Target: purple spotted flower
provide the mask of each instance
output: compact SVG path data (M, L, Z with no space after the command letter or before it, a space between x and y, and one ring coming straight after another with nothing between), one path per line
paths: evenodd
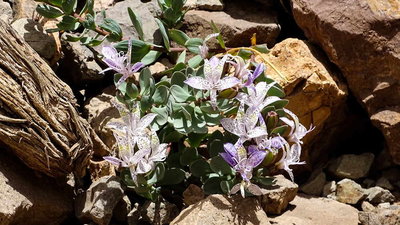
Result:
M254 109L262 110L262 109L270 104L280 100L280 98L276 96L267 96L267 92L268 92L270 88L276 84L276 82L271 82L273 83L268 84L265 82L260 82L255 85L251 84L248 88L248 94L242 92L237 94L236 99L237 99L241 102L242 102L251 108Z
M202 90L206 90L210 91L210 103L215 109L217 105L217 91L224 90L236 86L240 81L235 77L229 76L221 79L224 67L226 61L228 56L226 54L221 60L216 57L212 57L210 60L204 59L205 63L204 64L204 70L205 78L198 76L194 76L189 78L184 82L188 85L196 89Z
M218 33L214 33L209 35L208 35L205 39L203 43L203 45L199 46L199 48L200 56L204 59L206 59L207 58L209 49L206 43L208 43L206 42L212 38L216 37L220 34Z
M284 145L287 146L283 152L282 158L276 163L277 168L285 170L289 175L292 181L294 182L294 178L292 170L290 167L292 165L301 165L306 163L304 161L300 163L301 148L300 144L296 143L294 143L289 149L288 144Z
M118 52L113 46L109 45L103 46L102 51L102 55L104 56L103 61L109 67L101 72L102 73L103 73L110 70L114 70L116 72L120 74L122 74L122 76L119 80L116 85L117 88L129 77L139 70L144 66L144 64L140 62L138 62L132 65L131 62L132 47L132 43L130 40L128 46L128 51L126 55L122 52Z
M265 64L261 63L259 64L258 64L254 71L252 72L254 73L249 73L249 74L246 81L243 86L247 87L251 85L261 74L264 70L264 65Z

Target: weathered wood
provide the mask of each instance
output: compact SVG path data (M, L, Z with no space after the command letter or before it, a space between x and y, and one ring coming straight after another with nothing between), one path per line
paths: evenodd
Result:
M53 177L63 176L72 172L78 176L82 176L93 152L93 146L102 147L87 121L80 117L75 108L76 104L73 93L69 86L59 79L52 70L28 44L8 25L0 20L0 142L6 145L11 152L17 156L29 167Z

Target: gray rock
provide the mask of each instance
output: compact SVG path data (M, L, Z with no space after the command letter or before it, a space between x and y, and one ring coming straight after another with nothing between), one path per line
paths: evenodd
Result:
M214 12L198 10L193 10L186 13L182 29L191 37L197 37L204 38L209 34L214 33L210 25L211 20L215 22L216 26L220 29L227 46L231 47L242 46L249 46L251 37L256 33L258 43L265 43L271 46L275 44L275 41L280 31L280 27L278 23L276 13L272 10L266 9L262 9L246 1L242 1L229 4L227 4L224 11L216 11ZM212 48L217 46L216 42L209 41Z
M196 9L205 10L218 11L223 10L224 6L222 0L187 0L185 7L188 9Z
M376 182L376 186L378 186L391 191L394 190L394 187L387 178L383 177L379 178Z
M65 185L61 186L56 184L55 180L43 176L39 177L30 169L29 169L17 159L8 155L3 148L0 157L0 225L22 224L26 224L37 225L41 225L45 224L52 225L60 224L66 219L73 214L73 191Z
M203 190L199 187L193 184L190 184L187 189L183 192L183 200L186 205L191 205L196 203L205 198L205 195Z
M231 198L225 195L211 195L195 204L191 205L180 213L171 223L171 225L199 225L203 224L212 225L231 225L248 224L271 225L266 214L262 209L256 198L243 198L239 195L232 196Z
M13 22L11 25L24 40L42 57L49 60L53 57L56 51L56 43L54 37L49 34L43 29L42 25L37 22L30 19L25 18L21 18Z
M298 189L298 185L285 178L283 175L274 176L275 183L271 186L262 190L263 195L259 196L260 203L266 213L271 214L281 214L287 207L290 201L294 199L297 193Z
M335 181L330 181L326 183L323 188L322 196L324 197L333 198L331 199L336 199L336 192L337 186Z
M326 176L324 172L320 171L317 172L312 174L309 180L301 187L301 191L309 195L320 196L322 193L324 186L324 185L326 182Z
M374 210L375 210L375 208L372 204L367 201L363 201L361 205L362 210L365 212L370 212Z
M109 224L113 214L113 210L124 196L124 191L120 182L119 178L115 176L106 176L92 183L88 189L83 193L77 197L75 204L75 211L76 215L80 220L84 222L88 222L92 221L99 225L105 225Z
M358 184L352 180L348 179L343 179L337 183L337 188L336 193L337 201L348 204L356 204L365 198L367 194L366 194L364 189Z
M392 202L396 199L395 198L391 193L389 190L384 189L380 187L373 187L368 189L364 192L368 195L367 196L366 200L374 204L376 204L388 202Z
M40 2L29 0L11 0L12 4L13 12L14 16L14 20L16 20L22 18L32 18L32 17L36 11L36 8L39 3Z
M367 176L374 159L374 155L371 153L364 153L360 155L355 155L351 154L343 155L338 158L332 162L328 168L330 172L339 178L358 179Z
M131 211L132 210L132 206L128 196L124 195L123 197L118 203L115 207L113 213L113 219L114 219L119 222L126 222L127 220L128 215Z
M0 0L0 19L4 20L5 22L9 23L12 19L13 12L11 7L9 3L2 0Z
M361 225L395 225L400 224L400 206L396 205L393 205L386 208L382 208L376 207L373 211L365 212L363 211L359 212L359 220Z
M365 179L364 179L362 183L364 188L369 188L375 186L375 181L371 179L367 178Z
M141 207L141 220L151 224L170 224L172 220L173 220L178 216L179 212L179 210L176 205L165 201L162 201L158 203L148 201L142 206Z

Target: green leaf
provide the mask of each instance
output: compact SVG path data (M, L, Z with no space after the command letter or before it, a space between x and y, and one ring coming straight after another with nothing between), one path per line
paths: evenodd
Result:
M94 12L93 10L94 4L94 0L86 0L85 4L81 11L79 15L84 15L82 14L86 13L90 14L94 16Z
M146 67L147 68L142 69L140 73L139 78L140 94L142 95L146 93L148 94L150 92L150 88L151 80L152 77L150 69Z
M65 35L65 37L66 41L71 42L75 42L80 41L81 37L79 35L78 37L70 35L66 34L68 35Z
M139 92L137 86L133 83L128 82L126 85L126 94L132 99L136 99L136 98L139 94Z
M199 38L191 38L185 42L185 45L188 49L190 51L193 53L198 54L200 54L199 47L199 46L203 44L203 40Z
M162 52L151 50L147 53L147 54L142 57L140 61L145 65L149 65L153 63L161 56ZM134 54L136 54L135 51Z
M167 123L168 119L168 111L166 106L164 107L153 107L151 108L151 112L156 113L157 115L152 124L151 123L151 127L152 129L157 131L158 130L164 125Z
M65 13L66 14L68 15L72 13L76 10L77 4L77 0L63 0L62 7Z
M150 185L152 185L163 179L165 172L165 168L163 163L157 163L157 164L152 172L148 177L147 183Z
M52 5L59 7L62 7L63 0L48 0L48 2ZM39 1L42 2L46 2L44 1Z
M71 16L63 16L62 20L61 22L57 24L57 27L62 30L70 31L71 30L75 30L79 28L80 24L77 19Z
M184 105L186 106L181 106L181 109L184 115L187 120L192 121L192 118L193 108L192 108L188 105Z
M199 147L202 142L204 139L208 134L206 133L189 133L188 136L189 143L191 147L195 147L195 148Z
M285 94L283 90L275 86L273 86L268 90L267 95L270 96L276 96L281 98L285 97Z
M187 78L185 74L184 73L180 71L177 71L173 73L171 79L171 84L174 85L174 84L182 87L186 85L185 84L184 82Z
M285 107L289 102L290 101L286 99L282 99L280 100L279 100L270 104L270 106L274 106L277 110L278 109Z
M197 55L193 57L189 60L188 59L188 63L189 67L196 68L202 63L203 59L200 55Z
M169 34L172 40L174 41L178 44L182 46L185 46L185 44L189 38L185 33L179 30L175 29L169 29Z
M189 165L193 162L199 158L198 152L196 148L185 148L182 153L180 159L180 164L184 166Z
M184 5L184 3L187 1L181 0L172 0L172 4L171 6L173 10L178 11L182 11L182 9Z
M200 177L212 172L211 168L210 167L209 163L208 163L203 159L199 159L190 164L190 170L193 176Z
M224 194L229 194L235 184L235 179L231 179L233 180L223 181L221 181L220 184L221 190L222 190Z
M239 56L244 59L247 60L251 58L249 57L251 57L253 53L251 51L247 50L245 50L241 49L240 51L239 49L238 56Z
M205 193L209 195L214 194L222 194L223 192L220 184L222 180L220 177L212 177L208 179L207 179L203 186L203 191L204 189Z
M220 31L213 21L211 19L211 26L213 30L214 33L219 33L219 34L217 38L219 45L220 43L221 48L225 49L226 47L222 36Z
M161 86L157 86L155 91L153 95L153 97L154 103L159 104L165 104L168 100L169 95L169 91L168 87L167 87L163 85L159 85Z
M234 175L235 173L235 172L225 160L220 156L216 156L212 158L211 157L210 165L211 169L216 173L223 175Z
M55 7L47 5L39 5L36 7L36 11L42 16L46 18L56 18L61 16L65 14L60 10Z
M184 102L190 100L195 100L195 98L191 95L184 89L181 87L177 85L172 85L170 89L171 94L178 103L180 102Z
M186 55L186 50L184 50L179 56L177 60L177 63L185 63Z
M209 141L208 149L210 157L214 157L220 155L218 154L224 152L223 142L219 139L216 139L210 142Z
M270 51L267 46L266 44L264 44L260 45L252 46L254 47L252 48L262 53L266 54L270 52Z
M164 45L167 51L169 51L170 47L169 38L166 30L163 23L158 19L157 18L155 19L158 25L163 38Z
M142 96L142 97L140 101L140 108L142 112L145 112L152 107L153 101L153 100L150 96L146 95Z
M96 26L94 18L91 14L87 14L86 16L86 20L83 22L82 23L83 27L90 30L95 30L96 28Z
M111 42L121 41L123 34L122 35L122 30L117 22L110 18L106 18L102 21L104 22L98 26L101 27L101 28L111 33L107 36L107 40Z
M274 178L272 177L257 177L256 180L256 182L260 184L265 186L269 186L273 184L274 182Z
M140 19L141 18L137 16L130 7L128 7L128 12L130 19L132 23L135 28L135 29L138 34L139 39L143 41L144 39L144 35L142 27L142 23Z
M185 171L179 168L172 168L170 169L166 169L164 176L164 178L157 184L162 185L173 185L181 183L185 178Z
M278 127L277 127L273 129L270 133L272 134L276 134L283 135L288 127L288 125L283 125Z

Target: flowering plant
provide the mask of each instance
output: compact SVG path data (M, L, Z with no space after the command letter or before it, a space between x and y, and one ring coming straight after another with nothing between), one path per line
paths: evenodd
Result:
M293 181L292 165L303 164L300 160L302 139L309 131L299 121L296 115L284 107L288 104L281 86L264 74L267 65L281 73L265 59L257 61L254 56L268 51L265 45L254 45L249 48L238 48L230 49L226 47L217 27L212 23L215 33L203 39L188 37L185 33L177 29L184 14L184 0L158 0L162 15L157 20L165 44L161 46L143 41L143 33L140 19L132 10L128 9L133 25L138 33L139 39L122 40L122 32L116 22L106 18L104 22L98 26L94 21L93 2L89 0L80 12L76 12L76 1L51 0L38 7L38 12L45 16L63 16L62 20L59 24L59 30L75 30L80 26L97 33L95 38L81 36L77 37L67 36L70 41L80 40L83 44L95 46L106 40L117 43L102 46L102 59L107 68L102 72L115 71L115 85L118 91L116 98L120 102L115 104L121 114L122 122L109 123L109 127L113 129L118 148L112 156L105 156L104 159L120 168L122 178L137 194L153 200L157 199L163 188L179 193L183 186L193 183L201 184L207 194L220 193L233 194L239 191L244 198L247 194L260 195L261 191L259 185L271 185L270 172L272 168L285 170ZM161 73L162 77L155 80L147 66L157 60L162 54L176 61L175 66ZM211 50L207 45L207 41L216 38L221 48L217 51ZM193 58L186 60L186 52L191 52ZM73 21L74 27L66 25L67 21ZM180 48L171 48L171 42L175 46L180 45ZM102 34L104 39L98 39Z

